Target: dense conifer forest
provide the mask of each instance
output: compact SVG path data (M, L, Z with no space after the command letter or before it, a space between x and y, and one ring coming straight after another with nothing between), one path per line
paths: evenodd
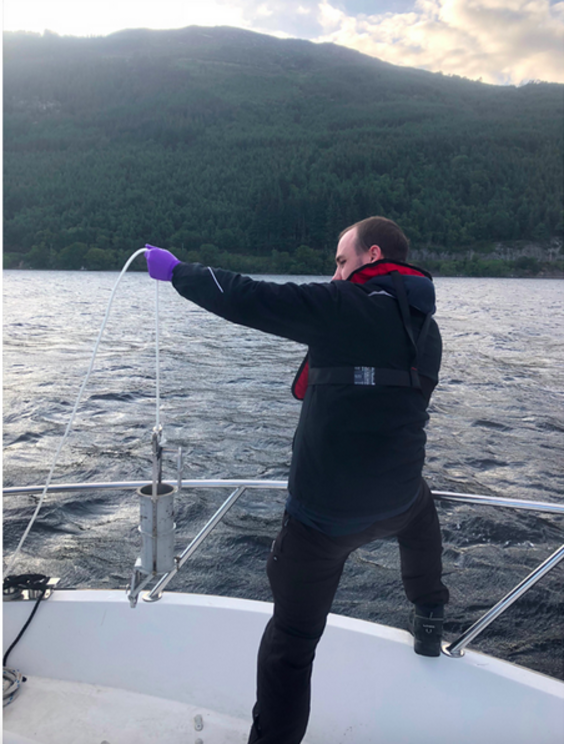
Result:
M395 66L334 45L277 39L233 28L190 28L173 31L125 31L106 37L82 38L4 33L4 266L43 269L118 269L132 252L147 243L169 248L182 258L252 273L330 273L337 236L344 227L374 213L396 219L411 239L413 260L439 273L482 275L556 275L564 270L563 233L563 122L564 86L545 82L507 88Z

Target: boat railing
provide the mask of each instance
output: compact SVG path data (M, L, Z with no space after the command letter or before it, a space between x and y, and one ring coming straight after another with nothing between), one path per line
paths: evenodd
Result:
M174 557L174 567L162 574L152 589L143 595L144 601L153 602L161 598L164 589L227 513L248 489L283 490L287 489L287 481L226 479L202 479L184 480L179 477L177 481L161 481L168 486L176 486L178 490L230 488L232 492L180 555ZM498 617L535 584L564 559L564 545L562 545L480 618L456 640L443 646L443 652L450 657L459 657L463 655L465 647L474 640ZM436 501L454 504L465 504L517 509L564 516L564 504L442 491L431 491ZM118 481L106 482L52 484L47 488L48 493L60 493L81 491L116 490L139 490L147 487L147 481ZM7 487L3 489L4 496L42 493L45 486L28 486L24 487ZM129 597L133 607L142 586L138 586L135 594L131 586Z

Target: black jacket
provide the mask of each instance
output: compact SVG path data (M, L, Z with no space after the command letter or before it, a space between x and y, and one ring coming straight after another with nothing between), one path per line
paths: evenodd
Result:
M437 382L441 356L441 340L437 324L431 320L418 366L423 389L390 385L311 384L307 387L295 439L289 482L291 497L304 511L328 520L375 519L399 513L410 505L418 491L425 454L425 427L429 395ZM434 312L434 287L428 274L407 265L381 261L359 269L345 281L297 285L293 283L279 284L256 280L219 269L212 270L197 264L178 264L174 269L172 283L181 296L230 321L306 344L310 369L362 367L406 371L413 365L414 352L401 317L391 270L400 270L406 291L416 341L427 315Z

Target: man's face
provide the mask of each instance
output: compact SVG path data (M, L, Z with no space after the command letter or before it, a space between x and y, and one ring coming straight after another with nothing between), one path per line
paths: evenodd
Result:
M331 280L345 280L357 269L366 264L372 263L382 257L381 251L378 246L372 246L366 251L359 254L356 249L357 239L357 228L355 227L346 232L339 241L335 258L337 266L335 273Z

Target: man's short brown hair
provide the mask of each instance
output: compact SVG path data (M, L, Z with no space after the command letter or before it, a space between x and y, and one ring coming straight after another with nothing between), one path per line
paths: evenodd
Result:
M339 239L353 228L357 228L356 250L359 255L367 251L374 245L379 246L384 257L392 260L406 262L409 250L409 241L399 226L393 220L378 216L367 218L348 227L339 235Z

